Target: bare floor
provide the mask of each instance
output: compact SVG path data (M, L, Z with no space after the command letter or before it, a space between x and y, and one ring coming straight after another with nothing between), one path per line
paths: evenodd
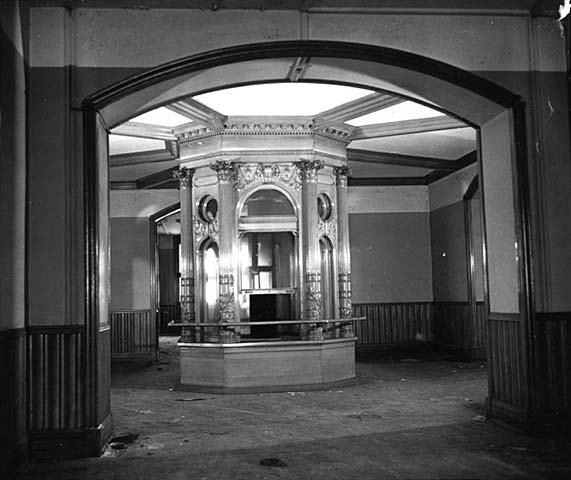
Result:
M358 356L356 384L345 388L320 391L230 395L219 395L183 392L173 389L178 379L178 361L174 337L163 337L161 341L161 361L154 364L115 364L113 368L112 399L115 437L101 458L31 464L20 477L27 480L122 479L313 479L571 479L571 442L562 440L530 438L509 431L485 420L484 401L487 390L486 366L478 362L466 363L428 351L409 353L374 350Z

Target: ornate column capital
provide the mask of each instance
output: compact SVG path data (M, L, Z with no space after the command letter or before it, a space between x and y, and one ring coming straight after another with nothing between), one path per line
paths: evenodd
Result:
M317 182L317 175L318 171L324 167L324 162L321 160L307 160L303 159L298 163L298 167L301 173L302 179L309 182Z
M229 161L217 161L210 166L211 169L216 172L219 182L224 183L228 183L236 178L236 171L234 163Z
M334 174L336 178L337 185L346 187L347 185L348 179L352 174L351 169L347 166L343 166L339 167L335 167L334 170Z
M191 183L194 173L194 169L184 167L174 171L173 173L173 177L178 179L181 188L188 187Z

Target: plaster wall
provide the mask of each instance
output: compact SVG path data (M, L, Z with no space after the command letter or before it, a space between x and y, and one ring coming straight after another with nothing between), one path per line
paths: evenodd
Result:
M180 202L180 194L178 190L148 189L150 190L110 190L110 218L122 217L133 218L147 218L168 207L176 204Z
M257 42L298 39L351 41L391 47L437 59L496 81L522 95L530 105L549 106L548 98L556 99L558 105L566 105L564 47L557 26L543 18L531 24L526 16L454 15L367 13L336 13L314 12L307 14L291 11L210 11L170 9L131 10L78 8L70 15L62 8L31 8L29 44L30 82L30 130L35 133L29 144L32 192L30 247L31 297L35 306L30 314L34 322L52 324L69 315L70 277L61 265L71 265L64 248L72 234L66 211L72 203L75 176L70 165L75 151L69 147L78 136L78 114L70 112L69 107L78 107L84 97L116 81L157 65L193 54L227 46ZM566 293L571 281L564 273L569 270L570 254L566 246L571 221L567 214L571 196L567 188L571 175L568 165L569 148L551 133L565 134L569 128L563 109L556 108L554 115L546 117L540 112L528 132L529 145L535 146L540 134L547 157L541 167L544 188L538 194L544 201L535 218L537 223L544 219L546 229L541 239L542 255L539 261L544 276L546 309L569 309L571 300ZM71 77L64 68L68 65L76 66ZM530 70L538 80L535 88L530 80ZM44 281L47 270L51 273L49 285ZM535 42L530 41L532 29L536 33Z
M149 219L143 218L118 217L110 219L111 238L111 310L150 309L150 257L151 249L150 242Z
M411 212L409 213L372 213L350 214L349 219L351 250L353 303L363 303L431 302L433 298L432 291L431 250L428 212Z
M24 54L20 16L16 6L3 3L0 6L0 76L1 113L0 136L0 157L2 161L2 170L0 176L0 223L2 230L0 237L0 331L24 327L25 317L25 226L26 219L25 202L25 177L26 173L25 144L25 110L26 106L25 89Z
M430 228L432 247L431 251L434 299L437 302L463 302L468 301L465 237L464 216L463 202L457 202L436 210L430 213Z
M111 266L111 310L150 309L151 272L150 265L152 251L150 243L150 216L180 201L179 190L111 190L110 195Z

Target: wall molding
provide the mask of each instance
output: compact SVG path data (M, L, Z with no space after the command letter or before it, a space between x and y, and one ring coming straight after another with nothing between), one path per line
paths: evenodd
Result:
M492 312L489 312L488 317L488 321L504 322L508 322L521 323L521 314L519 313Z

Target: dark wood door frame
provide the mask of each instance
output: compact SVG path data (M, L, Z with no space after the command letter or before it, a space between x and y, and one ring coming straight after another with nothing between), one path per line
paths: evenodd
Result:
M98 172L101 163L108 161L99 154L96 147L98 139L95 124L105 106L109 106L131 94L180 76L234 63L274 58L293 57L320 57L346 59L394 66L454 85L488 100L508 111L511 117L513 198L518 260L517 268L519 301L520 305L518 317L522 324L521 346L523 350L524 380L527 384L525 399L527 412L533 409L531 401L535 396L533 347L534 331L533 276L531 252L531 216L527 156L526 104L521 97L502 87L480 76L433 59L394 49L371 45L332 41L308 41L284 41L235 46L199 54L178 60L153 68L103 89L86 98L83 103L84 119L84 171L86 278L86 289L85 307L88 337L87 346L88 367L87 382L97 391L97 366L98 338L96 334L100 298L105 286L100 284L97 272L104 255L100 248L99 237L102 227L99 197L102 188L108 189L108 185L100 185Z
M149 217L150 247L150 301L151 315L154 315L155 321L157 344L157 354L159 349L160 317L160 289L158 261L158 240L157 223L163 218L173 214L180 210L180 202L171 205L162 209Z

